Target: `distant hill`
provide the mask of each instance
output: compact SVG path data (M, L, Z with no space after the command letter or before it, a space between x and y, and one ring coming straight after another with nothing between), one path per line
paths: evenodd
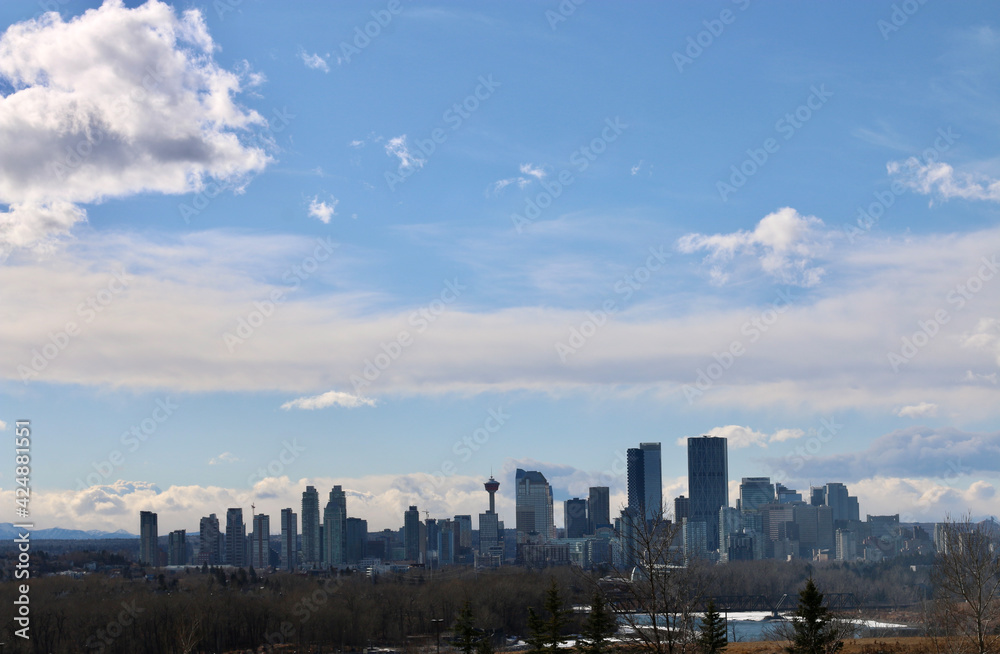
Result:
M119 530L112 532L97 530L83 530L56 528L36 529L31 531L31 538L35 540L80 540L103 539L139 539L138 535L132 534L124 530ZM16 538L19 530L9 523L0 523L0 538L5 540Z

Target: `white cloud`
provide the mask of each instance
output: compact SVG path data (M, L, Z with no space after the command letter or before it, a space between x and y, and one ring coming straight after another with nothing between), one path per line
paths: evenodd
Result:
M817 231L824 223L814 216L803 216L791 207L784 207L764 217L753 231L739 231L727 234L706 235L695 233L688 234L679 239L677 246L679 251L689 254L703 250L708 252L704 262L711 264L710 274L715 283L725 283L730 277L724 267L739 254L755 257L763 271L785 283L809 287L819 284L825 271L820 267L812 266L813 259L825 250L825 246L818 241L821 236Z
M214 457L209 460L209 465L217 465L225 463L233 463L238 462L241 460L230 452L227 451L222 453L216 457Z
M933 403L921 402L916 405L908 405L900 408L895 412L897 416L904 417L915 418L932 417L937 415L938 405Z
M329 204L325 201L320 201L318 196L314 196L309 206L308 211L309 216L316 218L325 224L329 223L332 217L336 215L336 207L339 202L339 200L331 195Z
M0 99L0 151L18 155L0 158L0 204L10 205L0 216L0 252L28 246L67 231L86 216L80 205L143 192L178 194L202 190L211 178L236 188L246 183L247 176L263 169L270 159L263 148L245 145L240 138L265 121L260 115L237 105L232 97L241 91L241 75L221 69L212 58L216 48L197 9L184 11L179 17L168 4L154 0L133 9L111 1L65 23L56 11L10 26L0 37L0 75L15 89ZM261 81L244 70L249 85Z
M0 431L5 431L7 427L7 423L2 420L0 420Z
M903 161L895 161L887 164L888 173L910 188L924 195L935 195L945 200L956 198L1000 202L1000 180L991 179L983 175L956 172L951 165L941 162L922 163L917 157L911 157Z
M978 480L964 488L947 485L931 479L904 477L878 476L853 483L849 487L851 493L858 496L862 514L883 515L900 514L900 521L941 521L947 515L962 515L970 511L976 521L996 513L996 487L990 481Z
M351 147L355 148L359 148L364 147L365 143L363 140L360 140L357 139L350 141L348 145Z
M726 438L730 447L737 448L744 448L754 446L766 448L770 442L781 442L802 437L806 433L799 429L781 429L772 434L756 431L747 426L730 425L712 428L705 434L709 436ZM687 437L677 439L677 445L687 447Z
M542 180L546 177L546 173L542 167L534 165L530 163L525 163L520 165L519 169L522 174L533 177L538 180Z
M304 51L301 51L300 55L304 63L308 68L322 71L328 73L330 69L326 59L318 54L309 54Z
M308 397L301 397L283 404L281 408L287 410L294 408L308 410L320 409L332 406L338 406L348 408L355 408L363 406L376 407L376 400L338 391L329 391L320 395Z
M631 167L630 171L632 176L633 176L637 175L640 171L644 162L641 159L640 162L637 164Z
M403 134L388 141L385 146L385 150L388 155L397 157L400 161L399 167L402 169L420 168L427 162L410 152L407 141L407 135Z

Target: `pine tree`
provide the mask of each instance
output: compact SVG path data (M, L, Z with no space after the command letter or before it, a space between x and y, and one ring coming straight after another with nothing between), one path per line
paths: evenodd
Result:
M725 620L715 608L714 601L709 600L705 613L702 619L701 630L698 640L700 646L704 654L720 654L725 651L728 643Z
M476 631L474 627L473 615L470 602L467 599L464 605L453 628L459 648L464 654L472 654L475 648L476 640Z
M528 642L531 646L530 652L537 654L548 652L555 654L558 650L562 629L567 623L569 611L564 608L555 579L553 579L544 602L544 607L549 614L549 618L544 620L536 614L532 608L528 608L528 624L530 632Z
M614 614L605 603L603 595L600 591L596 591L591 602L590 613L583 627L580 649L584 654L603 654L608 651L607 641L617 630L617 622Z
M809 578L804 589L800 592L799 602L792 625L794 630L792 644L786 649L789 654L834 654L842 648L843 644L833 627L832 618L827 608L823 606L823 595L819 592L811 578Z

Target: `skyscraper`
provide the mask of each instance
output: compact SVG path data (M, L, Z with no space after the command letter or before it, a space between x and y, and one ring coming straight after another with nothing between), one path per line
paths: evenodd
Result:
M564 502L564 516L565 538L582 538L587 531L588 524L587 507L587 500L578 498L569 499Z
M324 510L323 520L324 538L324 547L325 551L323 559L325 566L345 564L346 530L347 513L346 508L346 495L340 485L335 485L330 492L329 500Z
M681 495L674 499L674 519L677 524L681 524L683 519L689 517L690 513L690 502L688 497Z
M320 519L319 496L315 486L307 486L302 495L302 505L301 509L302 519L302 561L308 567L315 567L322 563L322 552L320 548Z
M471 548L472 522L472 516L467 514L455 515L453 518L458 529L459 538L457 554L464 550Z
M605 486L589 487L588 506L588 534L596 534L597 528L603 525L611 525L609 498L609 487Z
M173 566L181 566L187 564L186 538L186 533L184 529L171 531L168 536L168 565Z
M545 542L555 538L555 529L553 517L553 501L551 488L543 474L537 471L527 471L517 468L515 477L516 487L516 521L517 543L521 544L529 542Z
M769 477L743 477L740 486L740 509L745 512L757 511L761 505L773 503L775 500L775 489Z
M500 564L503 560L503 537L498 516L495 511L495 494L499 488L499 483L491 475L490 479L483 484L489 495L489 509L484 513L479 514L479 552L480 558L476 561L487 561L489 565Z
M626 459L627 467L628 506L635 514L644 516L647 521L662 519L663 502L662 498L661 443L640 443L640 447L628 449Z
M252 518L252 528L250 552L250 565L259 570L266 568L270 565L270 553L269 540L270 536L269 517L267 514L255 514Z
M351 564L359 563L362 559L366 557L366 546L368 537L367 526L367 521L359 518L348 517L346 523L345 562Z
M404 548L406 560L413 562L420 562L420 518L418 509L416 505L410 505L404 516Z
M728 496L728 472L727 439L719 437L688 437L688 476L690 507L690 522L705 522L706 546L709 551L719 550L719 511L721 507L729 505Z
M220 529L220 524L217 515L213 513L206 517L202 517L200 521L199 548L198 563L212 566L222 564L224 560L223 538Z
M290 507L281 510L280 518L281 524L281 541L280 556L281 554L280 566L282 570L293 571L297 570L297 517Z
M246 529L241 508L228 508L227 513L225 548L226 552L225 563L238 567L245 567L247 562Z
M140 534L141 538L140 547L139 562L146 565L159 566L159 550L157 542L158 537L157 514L150 511L140 511Z

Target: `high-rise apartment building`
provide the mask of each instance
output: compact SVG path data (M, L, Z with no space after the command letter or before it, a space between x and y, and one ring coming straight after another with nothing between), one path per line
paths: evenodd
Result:
M690 517L690 499L683 495L680 495L674 499L674 519L677 524L681 524L684 518Z
M238 567L247 567L247 559L246 527L243 519L242 508L228 508L227 513L225 547L226 554L225 559L226 564Z
M706 546L709 551L719 550L719 508L729 505L728 496L728 470L727 439L719 437L688 437L688 478L690 505L690 518L692 522L705 522Z
M219 521L217 515L213 513L206 517L202 517L200 521L198 563L212 566L222 564L224 560L224 544Z
M366 547L368 538L367 525L367 521L359 518L347 517L346 527L345 562L351 564L359 563L362 559L366 557Z
M573 498L564 501L564 525L566 538L581 538L586 534L588 527L587 505L588 501L580 498Z
M340 485L335 485L330 492L329 499L323 514L324 548L323 566L339 565L345 563L346 534L347 524L346 495Z
M462 515L455 515L453 519L457 527L459 536L458 549L457 554L464 550L470 550L472 542L472 516L467 514Z
M173 566L182 566L187 564L186 537L186 533L184 529L171 531L168 536L168 565Z
M150 511L140 511L140 545L139 562L144 565L159 566L158 530L157 523L157 514Z
M553 501L551 488L543 474L537 471L527 471L517 468L515 477L516 489L516 523L517 541L518 545L530 542L546 542L555 538L555 529L553 517Z
M406 560L413 562L420 562L420 553L421 549L420 544L420 518L418 509L416 505L410 505L404 516L404 533L403 535L405 556Z
M588 534L596 534L599 527L612 524L610 517L609 487L605 486L589 487L589 492L587 509L588 515Z
M270 564L270 548L269 544L270 536L269 516L266 514L256 514L252 516L252 532L250 542L250 563L255 569L260 570L267 568Z
M298 566L297 544L298 536L297 532L298 526L297 516L290 507L281 510L280 517L281 526L280 569L287 571L295 571Z
M661 443L640 443L640 448L629 448L626 455L627 472L628 506L635 514L644 516L646 520L659 520L662 516L663 501L662 496Z
M319 495L315 487L310 485L303 491L301 511L302 519L302 562L307 567L318 567L322 562L323 557L320 545L321 533Z

